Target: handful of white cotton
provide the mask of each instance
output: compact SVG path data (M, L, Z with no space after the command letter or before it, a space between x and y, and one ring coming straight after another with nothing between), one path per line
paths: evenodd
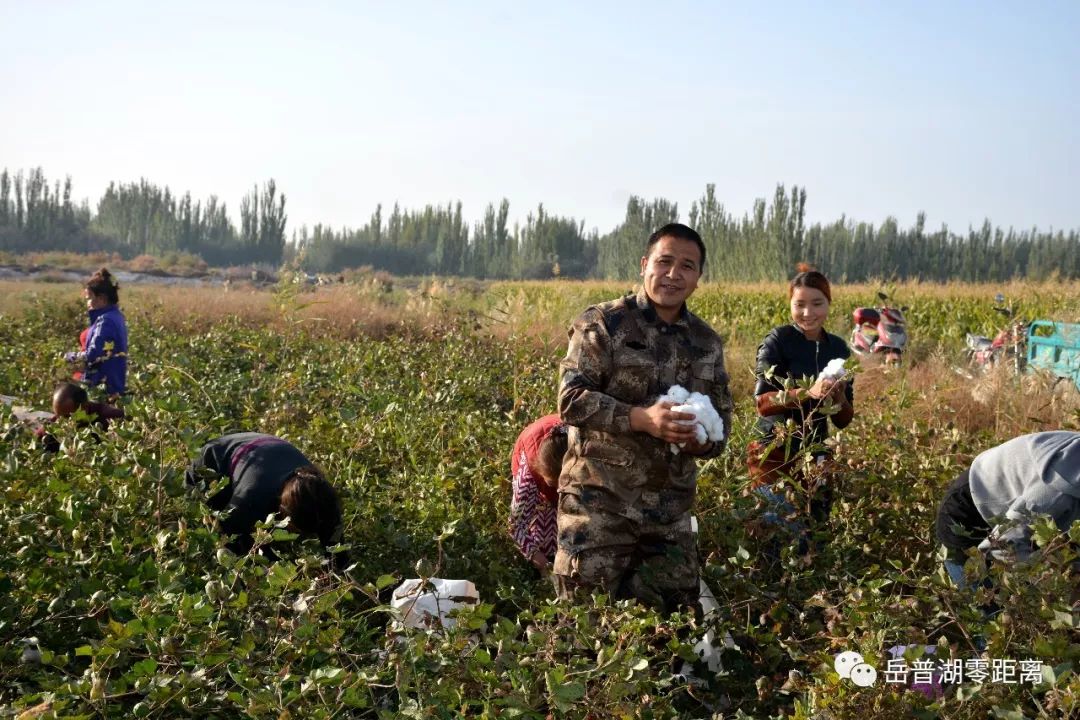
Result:
M691 393L679 385L674 385L658 400L674 403L673 411L691 414L695 416L694 425L696 441L702 443L709 441L719 441L724 439L724 424L708 396L695 392ZM681 446L673 443L671 449L673 453L678 454Z
M819 375L817 379L826 379L834 381L838 381L846 377L847 371L844 366L845 359L841 358L836 358L829 361Z

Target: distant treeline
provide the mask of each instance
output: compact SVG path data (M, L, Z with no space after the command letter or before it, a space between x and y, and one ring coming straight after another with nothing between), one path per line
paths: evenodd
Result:
M778 186L771 199L757 199L751 212L738 218L724 207L711 183L682 219L676 202L630 197L623 222L606 234L585 230L585 221L551 214L542 204L521 223L509 224L509 201L488 204L482 219L469 225L460 201L411 211L395 205L387 216L380 204L367 223L357 228L299 227L287 241L285 198L271 179L241 199L239 228L217 196L194 202L189 192L179 196L148 181L110 185L94 209L86 202L73 205L71 178L50 185L40 168L26 172L0 172L0 250L17 253L57 250L83 252L116 252L125 257L189 252L216 266L292 262L312 272L335 272L346 268L367 266L397 274L429 274L518 279L561 277L635 279L644 240L655 227L680 219L700 231L708 249L707 277L724 280L770 280L786 278L799 260L811 262L838 280L859 281L875 278L982 281L1080 277L1080 232L1005 229L987 222L960 235L944 227L928 231L922 212L912 227L902 229L892 216L877 226L843 217L829 224L805 225L806 188Z
M204 202L193 200L189 192L179 196L144 179L137 183L121 184L111 183L93 210L85 200L78 205L73 204L71 178L50 185L40 167L25 173L0 172L0 250L18 253L47 251L114 252L128 258L144 254L158 256L181 252L198 255L211 265L223 266L256 263L280 264L286 247L285 195L279 193L272 179L261 190L256 187L240 201L241 227L237 229L227 211L226 204L213 195Z

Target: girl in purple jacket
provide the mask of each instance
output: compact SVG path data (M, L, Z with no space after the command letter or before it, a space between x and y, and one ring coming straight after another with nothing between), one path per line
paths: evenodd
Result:
M90 386L104 384L110 398L119 397L126 392L128 336L125 318L119 308L118 285L107 269L102 268L91 276L85 286L84 291L90 323L87 334L85 351L69 353L64 357L70 362L81 362L86 366L82 378Z

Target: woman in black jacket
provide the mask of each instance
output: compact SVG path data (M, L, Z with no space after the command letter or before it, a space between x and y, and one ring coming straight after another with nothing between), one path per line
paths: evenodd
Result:
M851 352L844 340L824 329L831 301L831 290L828 280L822 273L800 264L798 273L788 286L792 323L775 328L765 337L757 352L755 397L758 416L756 437L748 447L748 464L753 487L776 504L783 502L772 489L784 475L797 481L806 491L811 516L820 521L828 516L832 495L827 479L831 471L830 450L823 444L828 435L829 418L837 428L847 427L854 415L852 386L849 378L833 379L820 377L830 360L849 358ZM799 381L805 378L815 380L807 392L784 380Z

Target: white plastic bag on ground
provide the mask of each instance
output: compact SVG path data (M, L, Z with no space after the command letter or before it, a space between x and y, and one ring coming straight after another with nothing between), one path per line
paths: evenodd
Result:
M479 595L472 581L430 578L426 587L422 580L414 578L405 580L393 592L391 606L401 612L403 626L412 628L453 627L456 620L448 615L453 609L474 607L480 603Z
M35 425L45 422L53 418L53 412L39 411L19 404L19 399L13 396L0 394L0 404L9 406L16 419L22 422Z
M36 410L28 407L15 405L12 408L11 412L17 419L25 423L32 424L37 424L51 420L55 416L51 412Z
M26 406L12 405L11 410L12 415L19 421L33 430L37 430L53 419L54 415L50 412L35 410Z

